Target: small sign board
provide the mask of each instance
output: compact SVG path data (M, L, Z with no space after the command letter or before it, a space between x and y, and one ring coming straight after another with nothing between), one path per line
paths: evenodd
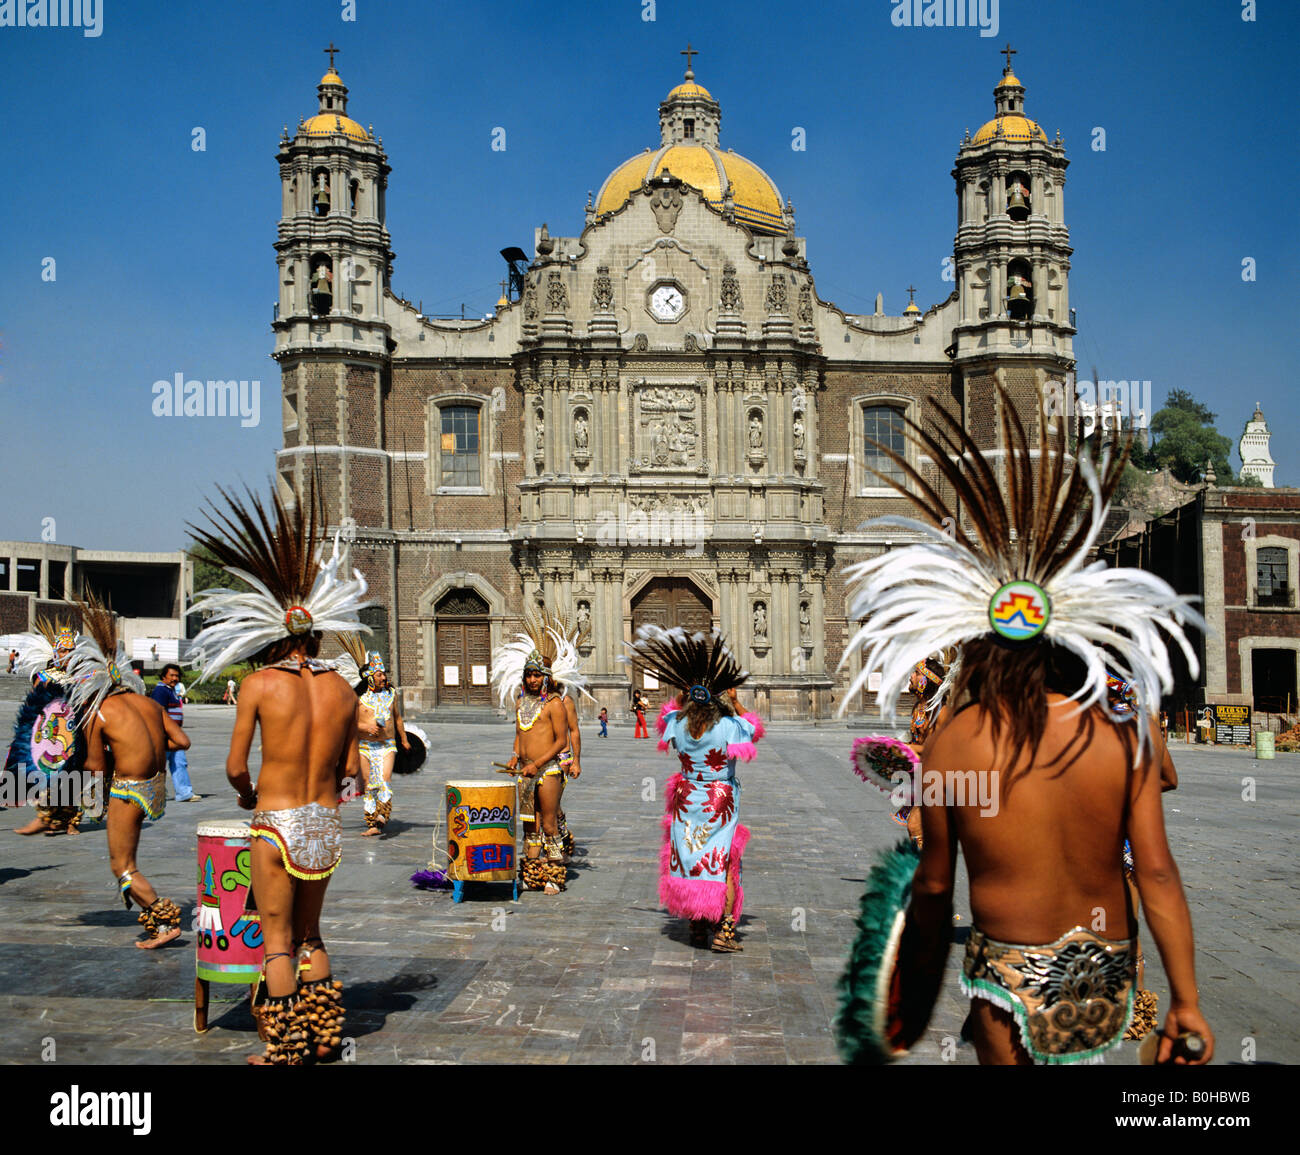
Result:
M1246 705L1235 705L1217 704L1212 706L1215 738L1217 744L1250 745L1252 741L1251 730L1251 707Z
M456 686L460 684L459 669L459 665L444 665L443 670L443 684L447 686Z
M647 690L656 690L660 688L660 683L657 675L648 671L643 671L643 688Z
M472 686L484 686L488 685L488 665L472 664L471 669Z

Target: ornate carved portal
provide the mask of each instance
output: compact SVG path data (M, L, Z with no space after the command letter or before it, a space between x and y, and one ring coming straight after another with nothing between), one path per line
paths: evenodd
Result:
M690 580L679 578L655 577L637 594L632 603L632 638L641 626L649 623L668 629L679 626L689 633L699 631L707 632L712 628L713 616L711 603ZM670 687L646 685L642 671L634 670L632 676L634 689L643 690L651 702L656 715L661 704L669 695Z
M436 701L438 706L490 706L492 700L487 675L491 661L489 606L477 593L467 589L450 590L435 606L435 667Z

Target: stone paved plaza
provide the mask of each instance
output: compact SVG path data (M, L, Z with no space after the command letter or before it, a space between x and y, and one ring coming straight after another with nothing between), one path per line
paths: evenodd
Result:
M491 777L490 762L508 757L512 727L503 722L431 727L438 751L418 776L398 781L394 823L383 839L363 839L360 803L344 808L345 858L329 889L323 932L346 990L347 1024L358 1063L835 1063L831 1027L840 975L866 870L875 853L897 837L884 797L852 776L846 761L855 727L774 727L742 772L741 818L754 833L745 860L744 953L727 956L691 948L683 924L657 909L656 880L663 784L675 765L623 725L612 725L608 740L587 731L583 778L567 792L566 808L579 845L567 892L556 899L526 892L516 904L506 886L470 886L465 903L411 888L408 875L428 864L435 835L441 842L444 780ZM243 988L213 986L212 1029L202 1037L192 1032L193 934L155 953L135 950L136 916L123 912L108 867L102 826L75 837L15 837L29 810L0 812L0 1058L9 1063L38 1063L44 1039L54 1039L60 1063L232 1063L257 1046ZM1300 797L1300 757L1258 762L1243 752L1175 746L1182 787L1166 798L1167 823L1192 907L1203 1009L1218 1037L1218 1062L1239 1062L1248 1037L1260 1062L1300 1062L1300 914L1294 848ZM195 825L202 819L240 816L222 771L234 710L212 705L187 709L192 777L205 799L170 806L164 819L145 828L140 862L159 890L190 909L195 897ZM953 1046L966 1011L955 980L960 945L929 1030L906 1063L976 1062L970 1045ZM1155 951L1148 946L1148 984L1167 1004L1167 987ZM970 922L962 874L953 937L959 945ZM1136 1044L1125 1044L1114 1062L1136 1063ZM1255 778L1256 801L1242 801L1245 777Z

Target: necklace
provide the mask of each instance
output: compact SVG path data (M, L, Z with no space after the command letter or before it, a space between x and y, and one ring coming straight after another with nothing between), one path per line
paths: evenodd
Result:
M523 694L520 699L516 712L517 724L521 732L527 732L533 727L540 715L546 703L546 698L544 694L536 698L537 706L526 723L523 714L523 708L525 701L529 699L532 695Z

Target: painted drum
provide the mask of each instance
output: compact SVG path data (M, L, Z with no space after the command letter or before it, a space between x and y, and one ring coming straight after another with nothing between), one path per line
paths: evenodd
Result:
M408 724L404 724L410 750L403 750L399 744L393 771L398 774L407 774L417 772L425 762L429 745L427 735L420 727Z
M446 783L449 868L446 877L458 881L512 882L516 876L516 791L513 782L485 781L455 781Z
M258 980L262 968L264 951L260 919L251 896L251 854L248 822L236 819L204 820L197 828L196 974L199 979L216 982L252 984Z

